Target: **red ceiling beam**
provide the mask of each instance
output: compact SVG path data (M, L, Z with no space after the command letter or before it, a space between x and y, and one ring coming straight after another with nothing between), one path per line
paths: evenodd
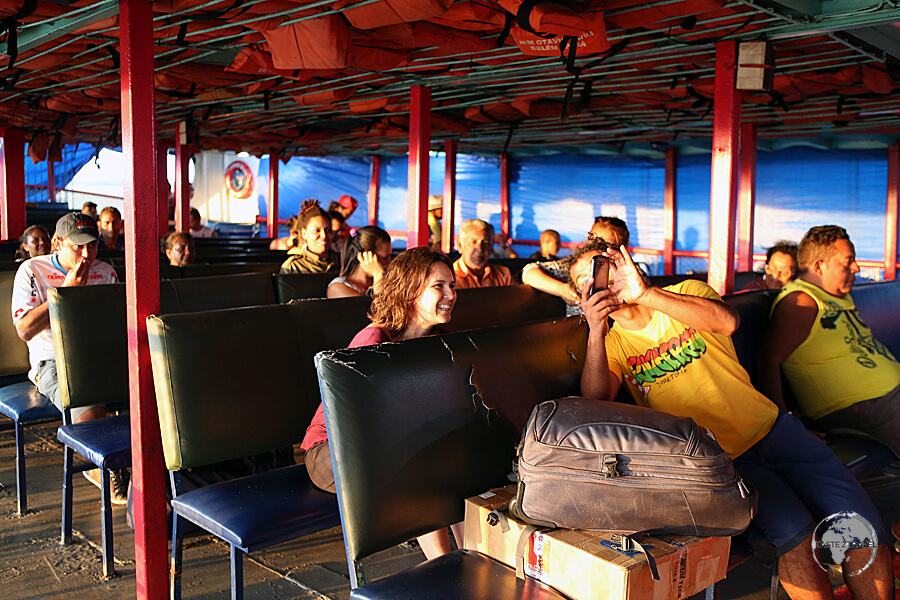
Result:
M886 215L885 250L885 280L895 280L897 276L898 232L898 215L900 200L900 142L895 142L888 150L888 181Z
M377 226L378 222L380 194L380 185L381 155L373 155L371 158L371 171L367 201L368 209L368 225Z
M738 188L738 161L740 145L740 118L741 100L740 93L735 86L736 73L737 41L722 41L716 44L716 55L710 210L710 237L708 282L721 296L733 291L734 273L735 218Z
M758 133L756 124L746 123L741 126L740 143L740 176L737 242L737 271L744 272L752 271L753 263L756 178L757 148Z
M415 85L410 90L410 124L408 182L408 219L407 248L427 246L429 239L429 230L427 224L427 207L429 191L429 163L431 116L431 90L428 86Z
M25 189L25 168L24 164L25 148L24 132L20 129L10 128L3 131L3 142L0 146L0 169L2 169L2 196L0 196L0 237L4 240L14 240L19 238L26 228Z
M676 192L677 176L677 148L668 146L665 153L665 179L664 202L664 231L665 235L664 246L664 267L663 271L665 275L673 275L675 271L675 262L674 251L676 246L677 226L677 196Z
M269 160L269 167L267 213L267 236L274 239L279 237L279 221L278 217L279 207L278 187L279 175L279 152L274 149L270 151Z
M159 313L158 187L159 179L155 134L153 16L151 3L145 0L120 0L121 106L122 144L127 166L124 181L126 294L133 481L132 492L134 523L136 595L138 599L162 600L168 597L168 553L165 500L166 496L165 473L146 325L147 316Z
M458 140L448 138L445 142L445 174L443 192L442 217L441 250L448 254L454 249L454 221L456 197L456 164Z

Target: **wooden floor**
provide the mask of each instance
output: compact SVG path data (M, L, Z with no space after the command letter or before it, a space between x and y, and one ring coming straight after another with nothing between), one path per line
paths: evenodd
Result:
M101 575L99 490L78 474L75 479L74 528L76 532L73 544L64 547L59 544L62 465L62 449L56 440L56 424L28 428L26 457L30 511L22 518L15 513L14 433L10 430L0 431L0 598L20 600L83 599L123 600L135 598L133 534L125 522L125 507L114 507L116 577L105 581ZM348 598L350 588L340 528L336 528L256 553L245 559L245 595L247 599L267 599ZM186 542L183 587L185 599L229 599L228 546L209 537L197 537ZM755 545L755 557L731 572L727 580L719 584L719 600L766 600L774 553L763 541ZM885 520L893 523L900 515L900 464L895 464L887 475L866 483ZM366 562L367 577L375 578L407 568L424 559L416 548L403 546L379 554Z

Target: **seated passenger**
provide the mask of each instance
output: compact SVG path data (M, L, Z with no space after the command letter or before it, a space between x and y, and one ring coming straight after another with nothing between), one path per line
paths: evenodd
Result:
M166 241L166 256L170 261L170 265L178 267L186 265L193 264L195 259L195 250L193 238L188 232L174 232L169 234Z
M365 226L355 231L354 235L350 237L344 246L341 259L341 274L328 284L327 297L331 298L361 296L367 294L380 283L384 270L391 261L391 238L383 229L373 226Z
M346 240L350 237L351 231L346 224L345 218L341 212L334 210L329 210L328 213L331 219L332 235L332 241L330 245L331 250L340 255Z
M488 223L479 219L470 219L460 224L460 232L458 240L461 257L452 264L458 289L496 286L515 285L509 269L501 265L492 265L488 263L494 241L493 227Z
M46 228L40 225L33 225L26 228L19 240L20 245L16 252L15 257L17 261L25 260L37 256L42 256L50 253L51 247L51 242L50 235Z
M99 229L100 237L99 249L114 250L125 250L125 238L121 233L122 219L120 211L116 208L111 206L107 206L100 211L100 215L97 224Z
M689 280L662 289L647 285L624 245L617 249L592 242L575 252L570 272L575 289L581 290L583 310L590 329L581 383L583 396L612 402L622 381L639 405L694 419L700 426L708 428L731 458L737 471L759 491L759 510L753 522L776 547L781 583L791 598L834 598L828 574L817 563L812 552L814 532L818 523L836 513L851 511L859 514L873 526L880 544L873 560L871 547L847 549L844 567L845 580L854 599L888 599L893 593L893 576L885 529L878 513L865 491L836 456L792 415L780 412L775 404L754 388L746 371L740 366L730 336L739 326L739 314L703 282ZM611 260L609 287L591 295L590 259L601 252Z
M345 194L340 197L337 202L333 201L329 204L328 209L329 212L333 211L337 211L341 213L345 220L349 219L355 211L358 205L358 201L351 196Z
M559 233L551 229L543 231L540 235L540 250L532 254L529 258L540 262L554 261L558 260L558 253L561 247L561 239Z
M95 202L87 201L82 205L81 213L90 216L96 220L98 219L98 206Z
M875 439L900 456L900 364L887 348L877 340L859 316L851 294L856 274L860 269L856 262L855 250L846 231L837 225L813 227L805 235L798 249L800 276L785 286L773 303L770 323L757 360L762 389L784 410L781 386L780 365L804 414L813 420L812 427L825 432L835 429L857 430Z
M582 314L580 295L573 290L569 283L568 262L562 259L552 261L530 263L523 268L522 279L524 283L544 292L561 297L567 304L567 316ZM621 245L628 246L630 239L629 231L625 222L616 217L599 216L595 218L594 223L587 237L587 241L596 240L602 240L611 245L617 247Z
M767 257L763 273L744 287L741 291L746 291L768 289L780 289L796 277L797 271L797 244L789 241L780 241L767 250Z
M202 218L200 212L195 208L191 208L189 214L189 222L190 234L195 238L208 238L217 237L216 231L209 227L202 224Z
M293 217L287 220L287 225L290 232L288 236L274 239L270 242L269 249L272 250L288 250L292 249L298 245L298 233L294 224L296 217Z
M455 282L451 263L446 256L420 246L403 252L387 267L381 285L375 294L370 313L372 323L357 334L350 343L350 348L411 339L429 335L437 328L450 322L456 299ZM300 447L306 452L305 462L312 482L320 489L334 493L335 485L323 407L320 403ZM450 552L449 537L446 528L417 538L427 559ZM462 522L452 526L458 545L462 543Z
M429 195L428 200L428 225L430 234L429 241L429 247L435 250L441 250L442 236L443 197L444 196L438 194L436 195Z
M319 273L337 270L340 264L340 257L330 249L331 235L331 220L329 214L320 207L318 201L313 199L304 200L295 223L297 228L300 247L288 251L289 257L281 266L280 273Z

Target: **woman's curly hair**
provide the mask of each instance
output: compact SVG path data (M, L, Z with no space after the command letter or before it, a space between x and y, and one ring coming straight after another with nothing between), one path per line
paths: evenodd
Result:
M448 266L452 272L452 262L443 254L435 252L426 247L420 247L407 250L398 255L386 269L380 284L375 292L369 315L372 324L383 329L393 338L403 332L411 323L416 310L416 302L424 290L435 264L442 263Z

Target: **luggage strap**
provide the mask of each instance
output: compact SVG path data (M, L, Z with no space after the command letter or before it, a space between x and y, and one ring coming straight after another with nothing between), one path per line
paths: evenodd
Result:
M539 531L548 531L548 528L542 527L535 525L528 525L522 532L519 537L516 548L516 576L519 580L525 578L524 566L525 562L525 551L528 541L533 533Z
M660 580L656 563L654 558L638 540L633 536L643 537L643 534L623 535L625 534L612 534L611 539L612 543L618 541L619 549L624 552L629 552L638 551L642 553L647 560L651 573L652 579L656 581Z

